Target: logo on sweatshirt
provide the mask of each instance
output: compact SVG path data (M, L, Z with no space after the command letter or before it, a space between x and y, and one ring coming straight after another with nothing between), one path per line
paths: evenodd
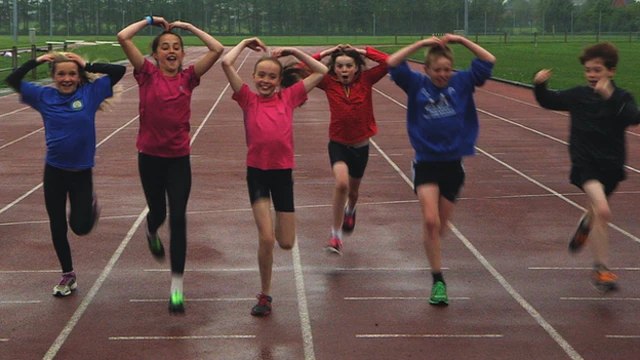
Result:
M456 115L454 106L451 102L451 96L452 92L448 90L448 94L441 93L432 95L434 95L438 98L431 97L433 96L423 89L422 93L426 96L426 101L424 105L424 114L427 118L436 119L440 119L450 117Z
M75 100L71 105L72 109L76 111L79 111L83 109L83 104L81 100Z

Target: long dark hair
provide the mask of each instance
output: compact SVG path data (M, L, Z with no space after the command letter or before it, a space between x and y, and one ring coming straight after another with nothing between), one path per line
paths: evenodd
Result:
M347 56L352 58L358 68L357 72L362 72L366 64L365 61L359 53L355 49L351 49L339 48L333 52L327 66L329 70L328 73L335 76L334 66L335 67L336 58L342 56Z

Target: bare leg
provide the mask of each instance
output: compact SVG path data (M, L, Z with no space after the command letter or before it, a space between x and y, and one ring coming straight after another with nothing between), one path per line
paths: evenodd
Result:
M333 213L333 218L332 229L336 230L341 229L343 221L345 209L345 206L349 192L349 178L347 165L343 162L336 162L332 168L336 182L334 188L332 205Z
M258 260L261 282L262 292L266 294L270 294L271 288L271 282L273 259L273 254L275 242L275 238L274 233L270 209L270 200L267 198L261 198L252 204L253 215L257 225L259 238Z
M595 263L607 266L609 261L608 254L608 237L607 228L608 224L611 220L611 211L602 184L596 180L589 180L582 186L589 200L589 208L590 224L591 230L589 236L589 241L593 254Z

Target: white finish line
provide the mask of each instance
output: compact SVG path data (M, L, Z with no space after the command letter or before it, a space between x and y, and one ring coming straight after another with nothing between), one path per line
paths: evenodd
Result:
M501 334L357 334L355 338L373 338L377 339L384 338L502 338L505 336Z
M107 339L114 341L123 341L132 340L136 341L143 340L199 340L224 339L253 339L257 337L254 335L204 335L202 336L141 336L119 337L110 337Z

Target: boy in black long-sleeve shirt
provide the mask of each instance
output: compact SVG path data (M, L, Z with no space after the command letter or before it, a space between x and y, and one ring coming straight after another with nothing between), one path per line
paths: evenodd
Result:
M591 277L592 282L597 289L603 292L615 289L617 285L617 276L608 269L608 241L607 228L611 215L608 199L620 182L625 179L624 163L626 159L625 140L625 131L628 126L640 124L640 113L630 93L616 86L611 78L615 75L618 58L618 50L613 44L607 42L596 44L585 48L579 58L584 68L588 86L579 86L559 91L551 91L547 89L547 81L551 75L551 69L540 70L534 77L536 99L542 107L552 110L569 111L571 118L569 149L571 160L570 182L586 193L589 203L569 244L569 251L578 252L589 237L594 256L594 270Z

